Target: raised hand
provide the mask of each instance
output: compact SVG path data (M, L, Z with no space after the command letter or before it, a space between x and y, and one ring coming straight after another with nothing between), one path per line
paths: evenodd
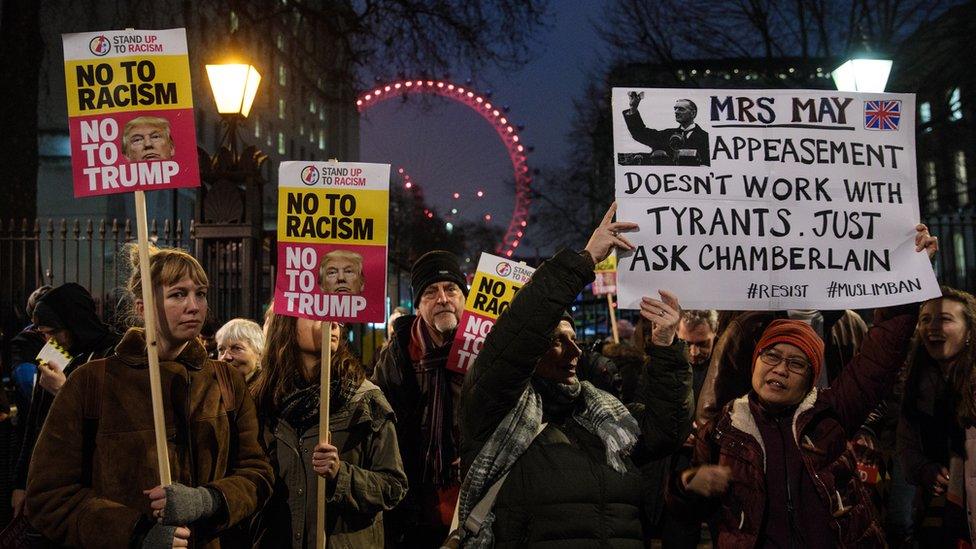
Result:
M926 225L919 223L915 228L917 233L915 238L916 252L926 251L930 260L933 259L939 248L938 238L930 234Z
M644 92L638 92L632 91L628 93L629 99L629 105L631 109L636 110L639 104L644 96Z
M593 232L585 248L595 262L599 262L607 258L614 247L618 247L625 250L632 250L636 248L627 239L620 235L621 232L635 230L640 227L635 223L625 222L613 222L612 220L617 208L615 201L607 211L599 226Z
M641 299L640 310L641 316L654 324L651 340L655 346L670 346L673 342L681 316L681 308L676 296L666 290L659 290L660 300L645 296Z

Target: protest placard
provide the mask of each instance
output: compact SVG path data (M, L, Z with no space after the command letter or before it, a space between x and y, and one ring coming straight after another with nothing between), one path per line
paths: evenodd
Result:
M276 280L274 309L276 314L339 322L385 322L389 198L389 164L290 161L282 163L279 172L278 221L278 272Z
M185 29L153 30L126 29L62 35L74 189L75 197L132 192L134 196L142 298L145 311L156 311L153 280L151 276L145 191L200 186ZM146 314L144 320L157 461L161 486L171 484L157 344L156 314Z
M452 371L465 374L479 354L486 336L492 329L497 318L507 309L518 290L527 283L535 270L522 263L514 263L510 260L482 252L478 265L458 326L453 344L448 356L447 368Z
M199 186L196 138L185 29L162 30L119 30L63 34L64 59L74 191L76 197L82 197L145 190L155 190Z
M596 264L594 271L595 277L592 287L592 293L597 296L612 294L616 294L616 280L617 260L616 253L612 253L606 259Z
M617 219L639 223L640 230L626 236L638 249L619 255L618 297L621 308L635 309L650 289L667 288L676 294L684 307L749 310L864 308L914 302L941 295L928 257L914 251L915 225L920 221L916 180L914 95L797 90L720 90L615 88L612 92Z
M61 373L71 360L71 355L52 338L48 340L36 356L36 360L40 363L42 362L51 366Z

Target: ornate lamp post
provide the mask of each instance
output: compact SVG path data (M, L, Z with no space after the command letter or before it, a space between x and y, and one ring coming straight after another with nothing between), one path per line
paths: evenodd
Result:
M207 64L206 69L218 112L225 122L225 130L217 152L212 156L200 151L202 184L198 198L194 231L196 254L210 273L218 273L211 282L216 292L215 310L219 311L224 320L237 316L256 318L260 310L259 288L264 266L261 256L264 235L262 199L264 179L260 170L268 156L252 145L242 146L237 126L249 115L261 78L257 70L251 64Z

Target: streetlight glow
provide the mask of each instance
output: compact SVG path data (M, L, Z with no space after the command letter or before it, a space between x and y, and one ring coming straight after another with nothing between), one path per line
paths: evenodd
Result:
M846 92L859 92L880 93L884 92L892 65L892 60L880 59L851 58L832 71L832 76L838 90Z
M219 114L238 114L246 118L250 111L261 77L256 68L248 64L221 64L217 65L206 65L207 74Z

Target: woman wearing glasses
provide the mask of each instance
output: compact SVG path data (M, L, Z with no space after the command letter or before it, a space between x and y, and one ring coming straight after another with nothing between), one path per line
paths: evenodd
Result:
M810 326L799 320L776 320L767 327L752 354L751 392L727 404L718 418L698 430L692 467L674 476L668 486L668 501L675 513L703 513L718 526L718 547L884 547L884 537L868 494L861 481L848 442L870 412L890 391L906 356L918 313L917 304L875 312L875 321L855 356L828 390L819 390L813 385L823 365L824 343ZM938 244L923 225L917 227L916 248L934 254Z

